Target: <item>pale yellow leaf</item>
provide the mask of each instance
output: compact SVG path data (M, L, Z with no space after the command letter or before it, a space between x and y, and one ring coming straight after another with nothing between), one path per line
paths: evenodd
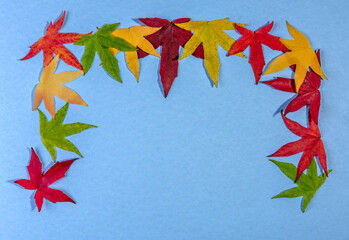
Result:
M40 83L36 87L34 95L34 99L33 110L37 109L43 99L46 108L53 118L55 118L55 108L54 95L69 103L88 106L83 100L76 92L65 86L63 84L74 80L83 74L83 71L68 71L55 74L54 73L56 70L59 58L58 54L44 69L42 73L40 79Z

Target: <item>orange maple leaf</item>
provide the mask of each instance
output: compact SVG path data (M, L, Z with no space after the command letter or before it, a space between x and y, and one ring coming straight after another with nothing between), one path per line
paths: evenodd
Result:
M83 69L80 63L72 53L66 48L62 45L65 44L72 43L77 41L83 36L88 34L68 33L60 33L58 32L61 28L64 22L66 11L62 15L54 24L50 23L46 30L45 35L38 40L37 42L30 46L30 50L28 54L20 60L25 60L29 59L38 54L41 50L43 51L44 61L43 65L46 66L51 62L53 58L53 54L59 55L62 60L66 63L78 69L83 70Z

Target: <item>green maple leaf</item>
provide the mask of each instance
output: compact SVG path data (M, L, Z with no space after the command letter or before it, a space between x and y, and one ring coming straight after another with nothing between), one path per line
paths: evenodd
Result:
M118 27L119 23L113 24L106 24L94 34L85 35L81 39L74 43L76 45L85 46L85 51L81 60L82 65L85 75L89 70L95 57L96 51L101 61L103 62L103 68L115 79L120 82L122 82L119 69L118 62L110 48L114 48L123 51L134 51L138 49L134 47L129 43L121 38L112 36L111 33Z
M67 124L63 124L68 108L69 104L67 102L62 108L57 111L55 119L52 118L49 122L46 117L41 110L38 109L40 120L40 134L44 145L50 154L54 162L56 161L56 151L55 147L59 148L64 150L73 152L77 154L81 157L83 157L80 152L74 144L65 138L65 137L79 133L87 129L92 128L96 128L97 126L81 123L79 122Z
M314 159L313 159L307 170L307 174L303 173L297 182L298 186L287 190L273 197L272 199L277 198L290 198L303 197L302 208L303 213L314 196L317 190L322 186L326 179L326 175L322 174L318 176L316 163ZM290 163L280 162L270 159L270 161L277 165L282 172L289 178L293 181L296 179L297 171L297 167ZM333 170L329 170L328 173L329 173Z

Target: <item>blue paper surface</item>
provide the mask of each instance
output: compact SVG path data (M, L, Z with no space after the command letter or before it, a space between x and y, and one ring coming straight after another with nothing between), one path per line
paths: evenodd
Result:
M291 239L316 240L329 239L344 240L349 238L349 160L347 156L348 142L348 93L349 89L348 70L348 15L349 5L347 1L225 1L145 0L115 1L9 1L0 8L1 36L0 74L1 78L0 97L0 240L41 239L126 239L130 240L197 239ZM322 100L319 123L328 156L328 166L333 172L312 200L305 214L301 212L300 199L270 199L276 194L295 185L265 158L284 144L299 139L286 129L279 114L273 115L280 105L291 98L293 94L283 93L261 84L256 86L248 60L233 56L226 59L224 50L219 48L221 64L218 89L212 88L203 67L202 60L192 57L180 61L179 76L175 81L167 99L163 99L158 82L159 58L150 56L141 60L140 82L138 83L127 69L123 55L118 56L123 85L110 78L100 66L97 58L88 74L66 85L78 92L90 106L86 107L71 105L64 123L77 121L97 125L97 129L89 130L69 138L85 156L73 164L66 177L51 186L69 194L78 204L44 202L41 214L31 204L32 192L14 185L9 181L28 177L26 169L30 156L30 147L34 147L47 169L53 163L40 138L38 112L32 112L33 91L42 70L42 54L23 62L18 60L27 54L28 47L41 37L49 21L57 19L63 10L67 10L67 18L61 32L87 33L106 23L121 22L120 28L137 25L134 19L142 17L157 17L171 19L190 16L193 20L211 20L229 17L233 21L245 23L250 30L262 26L268 21L276 21L271 33L286 38L291 38L287 31L285 20L307 35L315 49L320 48L324 73L330 79L321 85ZM305 123L306 110L289 114L290 118ZM57 160L65 160L76 157L73 153L57 150ZM265 76L260 80L270 80L274 76L291 77L291 71L287 69L274 75ZM66 45L80 60L84 48L72 45ZM266 62L281 54L264 47ZM297 164L300 155L276 159ZM61 62L57 72L74 69ZM65 102L56 100L56 110ZM236 38L240 35L231 31L230 35Z

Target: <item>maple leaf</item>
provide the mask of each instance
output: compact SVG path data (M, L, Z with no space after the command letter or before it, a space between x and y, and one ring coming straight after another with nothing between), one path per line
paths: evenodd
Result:
M55 74L54 73L57 67L60 54L58 55L44 68L40 78L40 83L36 87L34 97L33 111L37 109L43 99L46 108L53 118L55 118L55 108L54 95L69 103L87 106L87 105L83 100L76 92L62 84L66 83L71 82L83 74L83 71L67 71Z
M277 58L271 63L263 74L264 75L274 73L282 70L289 66L296 65L295 72L295 80L296 92L298 92L300 87L303 82L308 71L309 67L316 73L323 78L327 79L322 71L321 67L314 50L311 47L310 43L306 37L287 22L286 21L289 32L294 39L295 40L281 39L279 40L291 51L285 53Z
M216 87L218 86L218 78L220 65L218 53L218 45L222 46L224 50L229 51L231 47L235 40L233 39L224 32L224 30L235 30L235 23L228 21L228 18L224 19L209 21L191 21L183 23L176 23L177 26L186 30L195 32L192 36L184 46L184 50L180 60L185 58L191 55L200 44L203 44L205 54L204 59L204 63L207 71L209 75ZM236 54L241 57L246 57L241 53Z
M83 70L82 66L73 54L66 48L62 45L65 44L72 43L77 41L83 36L87 35L89 34L67 33L59 33L58 31L61 29L64 22L66 12L64 11L62 15L53 25L51 21L46 30L44 37L40 38L36 43L30 46L30 50L28 54L20 60L25 60L29 59L38 54L41 50L43 51L44 61L43 65L46 66L51 62L53 58L53 54L59 55L62 60L69 65L70 65L81 70Z
M318 127L313 120L314 119L309 118L309 128L305 128L296 122L289 119L282 113L281 114L284 122L287 128L293 133L301 137L302 138L297 141L286 144L274 153L267 157L282 157L294 155L303 152L300 160L298 164L297 175L294 182L296 182L304 171L309 165L314 157L317 156L319 160L321 166L327 176L327 171L326 154L323 143L321 139L321 135Z
M263 53L262 44L265 45L274 50L283 51L285 52L290 51L280 42L280 38L269 34L269 33L273 26L273 22L263 27L256 31L252 31L242 27L237 24L235 25L236 29L243 36L233 44L227 55L228 56L240 53L244 51L250 45L250 50L249 63L251 64L255 77L256 83L257 85L259 81L265 64L264 55Z
M165 99L169 92L174 81L178 74L178 60L179 50L180 46L184 46L185 43L189 40L192 35L191 31L187 31L176 26L175 24L187 22L191 19L187 18L180 18L175 20L171 22L165 19L155 18L141 18L140 21L146 25L152 27L160 27L160 30L150 35L146 36L146 39L152 44L155 49L162 45L161 51L160 68L161 83ZM203 49L201 44L193 53L193 56L204 59L204 54ZM148 55L148 54L140 49L138 52L138 57L142 58Z
M81 123L79 122L67 124L63 124L68 108L69 104L67 102L61 109L57 111L56 119L52 118L49 122L45 115L38 109L40 120L40 133L42 141L44 145L50 154L54 162L56 161L56 151L55 147L59 148L64 150L73 152L77 154L81 157L83 157L77 148L73 143L66 139L67 136L73 135L81 132L90 128L96 128L97 126Z
M118 29L114 30L111 35L115 37L122 38L136 48L140 49L147 53L155 56L160 57L159 53L155 49L152 45L144 36L152 34L159 30L161 28L156 28L145 26L133 26L135 27ZM128 67L133 74L136 78L138 83L139 79L139 67L138 56L137 51L129 51L125 53L125 57ZM114 48L110 48L114 55L119 54L119 50Z
M320 101L321 95L319 90L318 90L321 84L321 77L313 71L308 71L296 97L288 104L285 110L285 115L290 112L294 112L298 110L307 105L309 105L309 112L310 116L317 125L318 123L318 118L320 105ZM262 82L276 89L288 92L296 92L294 79L284 78L279 77L274 80L266 81ZM316 54L321 65L320 58L320 50L319 49ZM293 71L296 68L292 67Z
M308 167L307 174L302 173L297 182L298 186L287 190L273 197L272 199L279 198L291 198L304 197L302 203L302 212L305 212L305 210L319 188L322 186L326 179L326 175L322 174L318 176L316 163L314 158ZM297 172L297 168L293 164L289 163L275 161L270 159L270 161L274 163L289 179L293 180L296 176ZM329 173L333 170L329 170L328 173Z
M101 28L94 34L84 36L78 41L73 44L86 47L83 55L81 61L85 75L89 70L95 57L96 51L103 64L103 68L115 79L120 82L122 82L119 69L118 62L110 48L114 48L123 51L133 51L138 50L129 43L123 39L115 37L110 34L118 27L119 23L113 24L106 24Z
M31 157L29 165L27 167L30 179L31 180L25 179L16 180L15 183L21 186L26 189L31 190L36 190L34 197L35 202L38 208L39 213L41 210L44 198L45 198L53 203L60 202L71 202L75 204L74 200L73 200L63 192L59 190L50 188L51 184L64 177L66 172L68 171L72 163L78 159L73 159L61 162L56 163L47 171L43 174L42 168L42 164L35 151L31 147Z

